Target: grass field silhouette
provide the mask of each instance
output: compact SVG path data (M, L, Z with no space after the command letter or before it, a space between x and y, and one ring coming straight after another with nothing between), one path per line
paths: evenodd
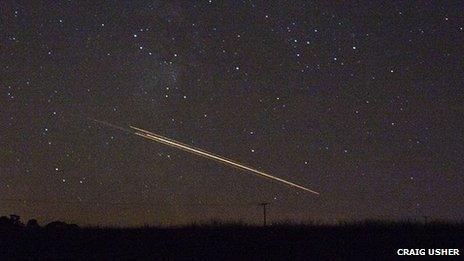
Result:
M251 259L264 260L306 260L312 258L324 259L397 257L397 249L404 248L454 248L458 249L464 245L464 224L460 222L426 222L407 221L395 222L370 220L360 222L340 223L332 225L324 224L304 224L276 223L265 226L250 225L241 223L229 223L215 222L169 227L153 227L149 226L134 228L100 227L80 227L62 222L53 222L41 228L36 221L30 221L24 226L16 215L9 218L4 217L0 218L0 252L2 258L37 259L125 259L178 260L207 259L246 260Z

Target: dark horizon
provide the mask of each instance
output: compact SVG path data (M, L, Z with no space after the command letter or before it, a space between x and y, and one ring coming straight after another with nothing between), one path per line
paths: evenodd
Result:
M21 207L11 208L20 210L23 212L11 212L0 213L0 216L8 216L15 213L21 217L21 221L25 223L30 219L35 219L42 225L56 221L61 221L82 226L124 227L157 226L167 227L176 226L182 226L194 224L208 224L212 222L233 223L252 225L263 225L263 210L259 202L247 202L239 204L180 204L172 205L160 203L138 202L108 202L95 204L91 202L71 202L49 201L45 203L61 208L57 205L72 205L77 209L75 214L92 211L92 219L77 219L67 214L44 215L39 213L50 213L50 209L45 209L34 212L30 206L46 202L35 200L26 202L15 200L0 200L1 203L21 204ZM278 224L282 223L295 224L334 225L341 223L355 223L368 221L385 222L403 222L426 223L431 222L464 223L464 218L446 218L429 216L418 214L405 217L396 217L392 215L376 215L361 217L354 217L348 218L343 216L328 218L318 218L317 215L312 216L310 210L297 210L297 206L293 205L295 211L288 211L289 207L270 204L267 208L267 224ZM218 210L209 216L203 215L204 209ZM178 207L175 215L170 214L164 209ZM111 209L116 212L108 216L107 209ZM156 212L157 209L162 211ZM287 211L278 213L283 210ZM308 214L305 216L301 213Z
M211 219L241 219L259 222L260 206L239 206L244 203L270 202L269 220L332 222L336 220L391 219L423 218L462 221L464 216L464 146L462 106L464 102L464 1L387 3L378 1L363 1L354 3L291 1L110 1L103 2L6 0L0 2L0 76L0 215L16 214L41 220L62 220L84 224L108 222L125 226L150 222L192 222ZM120 126L136 126L217 154L320 192L320 196L308 194L227 166L91 122L87 118L99 119ZM137 202L152 204L153 208L136 206ZM135 205L104 204L124 201Z
M309 227L312 229L349 226L367 226L371 225L378 226L415 226L419 227L450 226L462 226L464 223L464 219L458 220L435 219L426 216L397 219L393 219L385 216L373 217L361 219L345 219L326 221L313 219L309 218L304 220L278 219L269 215L269 208L267 208L266 222L264 218L261 204L251 204L248 206L260 206L255 212L250 212L249 215L255 215L247 218L232 218L216 217L193 220L192 217L179 222L172 221L156 222L156 219L143 223L128 223L123 220L117 220L113 223L109 222L83 223L63 219L55 218L43 219L39 216L22 216L17 213L4 214L0 214L0 218L12 221L14 217L17 228L29 228L31 221L37 228L45 228L53 226L56 224L61 224L69 228L61 227L65 229L75 228L90 229L168 229L200 227L209 227L226 228L231 226L244 227L256 227L269 228L282 226L287 227ZM0 229L8 229L2 222Z
M220 223L200 224L176 227L142 227L132 228L80 227L74 224L68 224L61 222L53 222L44 226L38 225L36 220L31 220L25 225L21 224L18 216L0 217L0 258L13 259L44 259L48 260L65 259L93 260L112 259L163 260L196 260L201 259L214 260L275 259L279 260L336 259L376 259L380 257L391 259L400 256L462 256L463 231L464 227L463 223L419 222L386 222L374 221L355 223L343 223L332 225L283 223L264 226L248 225L237 223Z

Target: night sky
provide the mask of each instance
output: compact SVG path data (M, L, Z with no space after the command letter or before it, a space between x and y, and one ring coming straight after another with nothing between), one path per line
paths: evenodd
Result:
M464 216L463 110L464 6L463 1L399 1L393 2L361 1L330 3L323 1L98 1L7 1L0 1L0 215L19 214L25 219L36 218L42 223L57 219L80 224L174 224L215 219L254 222L261 222L260 202L270 202L269 220L312 221L328 222L374 218L385 219L433 219L462 220ZM103 120L125 127L133 125L235 160L318 191L320 196L301 191L228 166L89 121L87 117Z

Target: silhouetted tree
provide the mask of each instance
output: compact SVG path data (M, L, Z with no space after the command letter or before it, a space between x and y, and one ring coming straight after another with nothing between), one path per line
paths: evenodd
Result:
M23 225L20 221L20 217L19 215L11 214L9 218L5 216L0 217L0 227L5 228L11 228L20 227L24 227L24 223Z
M10 221L13 225L17 226L21 226L23 225L20 221L20 217L19 215L11 214L10 217Z
M47 229L60 230L71 229L75 229L79 228L79 226L75 224L68 224L64 222L60 221L55 221L50 223L45 226Z
M36 219L30 219L27 223L26 227L29 229L36 229L40 228L40 227Z

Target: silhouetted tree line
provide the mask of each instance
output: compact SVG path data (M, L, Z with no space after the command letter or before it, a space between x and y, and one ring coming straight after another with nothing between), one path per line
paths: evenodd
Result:
M58 221L42 226L33 218L24 225L18 215L11 215L7 217L0 217L0 260L112 260L116 259L143 260L311 260L373 260L378 259L397 260L397 249L432 248L461 249L464 244L464 222L434 222L382 221L343 222L338 224L306 224L276 223L265 226L242 223L223 223L219 222L169 227L137 227L133 228L83 227Z
M71 229L77 229L80 227L75 224L68 224L64 222L60 221L54 221L48 224L43 227L41 227L36 219L30 219L26 224L22 223L19 215L11 214L9 217L5 216L0 216L0 230L9 229L23 229L36 230L44 228L47 229L54 229L58 230Z

